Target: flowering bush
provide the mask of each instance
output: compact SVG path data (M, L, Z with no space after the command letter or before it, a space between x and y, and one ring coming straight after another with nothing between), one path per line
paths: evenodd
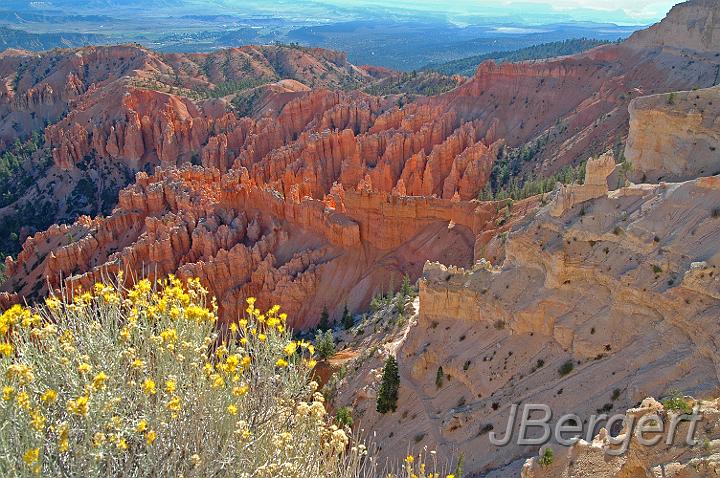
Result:
M45 306L34 309L14 306L0 317L2 385L0 444L0 476L48 475L53 476L268 476L356 476L364 448L349 446L349 434L333 425L308 374L314 365L312 344L293 341L277 306L262 314L249 298L246 318L217 335L217 308L196 279L185 285L173 277L154 285L145 279L128 291L113 285L96 284L94 291L76 295L72 301L49 298Z
M379 476L377 465L362 443L351 438L349 429L338 428L326 412L323 399L310 375L315 362L312 344L294 340L285 326L286 318L276 305L263 314L249 298L245 318L227 327L217 327L217 308L197 279L184 284L172 277L154 284L144 279L128 290L116 284L96 284L92 292L77 294L72 299L50 297L43 306L29 308L15 305L0 316L0 366L2 393L0 404L0 476L131 477L340 477Z

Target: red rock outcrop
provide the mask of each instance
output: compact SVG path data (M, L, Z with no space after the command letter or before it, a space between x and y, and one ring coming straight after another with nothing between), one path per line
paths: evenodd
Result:
M353 307L366 306L379 284L386 288L393 280L397 285L404 271L418 275L425 260L432 258L467 264L472 261L477 234L494 225L498 209L490 203L464 202L418 197L398 197L376 192L347 192L337 188L323 201L308 198L298 202L285 200L275 192L258 187L243 168L221 174L217 169L195 168L157 170L152 177L140 172L134 185L121 192L117 209L108 218L82 218L72 226L57 226L28 239L18 260L6 260L11 287L26 295L45 277L53 288L82 289L121 270L129 281L141 276L157 277L173 273L183 277L199 277L219 299L224 320L234 320L241 312L244 296L256 295L264 306L281 299L297 327L312 325L325 305L338 314L342 309L336 295L341 289L346 301ZM29 265L32 269L29 281L22 278ZM332 283L345 284L345 289L327 287Z

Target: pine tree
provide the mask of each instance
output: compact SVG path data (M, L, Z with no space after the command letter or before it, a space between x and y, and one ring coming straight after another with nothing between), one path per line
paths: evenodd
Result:
M328 330L323 333L322 331L317 331L315 338L315 347L317 354L320 359L325 360L329 358L334 355L335 351L335 339L332 330Z
M378 391L376 410L380 413L384 414L390 411L394 412L396 410L399 390L400 380L398 365L396 359L391 355L386 361L383 370L382 380L379 392Z
M327 307L328 306L324 306L322 311L321 316L317 329L321 331L324 331L329 329L330 328L329 319L329 313Z
M354 324L354 322L352 314L350 313L346 304L344 308L342 319L342 324L345 330L349 330Z
M411 298L414 296L414 292L411 285L409 276L406 273L403 277L403 278L400 291L403 298Z

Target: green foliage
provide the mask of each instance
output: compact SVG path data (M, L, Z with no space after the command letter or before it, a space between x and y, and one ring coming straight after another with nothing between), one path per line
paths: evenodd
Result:
M329 318L329 313L327 307L328 306L324 306L321 314L320 321L319 321L317 329L320 331L324 331L330 329Z
M490 178L484 189L478 195L478 199L486 201L507 199L520 200L532 196L552 191L557 183L567 184L584 182L585 168L585 162L580 163L576 166L567 166L558 172L548 177L539 177L523 174L524 164L532 161L535 157L543 152L548 140L548 136L544 136L519 148L503 148L500 152L491 172Z
M354 320L352 314L350 313L346 304L343 311L342 322L343 327L345 330L349 330L354 324Z
M683 413L684 414L691 414L693 409L691 403L677 390L673 390L667 398L661 400L661 403L666 410L671 410Z
M585 51L610 42L584 38L579 38L541 44L512 51L504 51L472 56L439 64L428 65L423 69L432 70L449 75L458 74L468 76L472 76L479 65L484 61L491 60L506 63L548 58L573 54Z
M335 424L339 427L343 428L344 427L352 427L353 423L352 410L350 407L342 407L336 411Z
M677 96L675 92L672 92L668 95L667 100L667 104L670 105L675 105Z
M539 461L538 461L541 466L549 466L553 463L554 459L554 453L551 447L546 447L540 456Z
M415 298L415 292L410 281L408 274L404 274L402 280L400 291L401 297L405 299L410 298Z
M436 386L438 389L442 387L444 379L444 372L442 366L439 366L436 373L436 378L435 382Z
M562 364L558 370L558 372L561 376L565 376L572 372L574 368L574 363L572 360L568 360Z
M461 453L459 456L458 461L457 463L453 474L455 478L462 478L464 473L463 467L464 463L464 455Z
M323 333L320 329L316 334L315 339L315 347L317 354L320 359L327 359L332 356L335 352L335 339L334 334L332 330L327 330Z
M0 207L4 207L13 202L28 188L32 186L34 178L23 170L22 166L34 156L36 152L44 146L44 137L38 132L34 132L26 142L22 143L18 140L0 155ZM51 163L51 159L48 156L32 167L39 169L43 173Z
M382 380L377 398L376 409L379 413L383 414L396 411L399 391L400 379L398 365L396 359L391 355L386 361L383 368Z
M253 77L246 77L240 80L223 82L215 85L214 88L202 87L196 87L192 90L197 93L202 97L207 98L218 98L240 93L278 80L277 78L269 77L251 78Z
M404 73L380 80L363 89L363 91L369 94L379 96L398 94L411 95L433 96L441 94L451 90L458 86L458 82L451 77L440 73L431 71L419 72L414 71L409 73Z

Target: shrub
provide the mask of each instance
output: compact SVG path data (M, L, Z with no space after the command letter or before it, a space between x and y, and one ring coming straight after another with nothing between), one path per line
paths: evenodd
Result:
M384 365L381 385L377 397L376 410L380 413L384 414L391 411L394 412L397 407L400 379L398 365L396 359L391 355L386 361Z
M342 322L343 327L345 330L349 330L354 324L354 320L352 314L350 313L346 304L343 311Z
M328 330L323 333L322 331L317 331L315 338L315 348L317 352L319 358L324 360L330 358L335 352L335 341L334 334L332 330Z
M562 364L558 370L560 376L565 376L572 372L574 368L574 363L572 360L568 360Z
M554 454L553 449L549 447L544 449L544 450L541 454L538 462L542 466L549 466L553 463L554 459Z
M223 342L216 331L217 307L196 279L185 285L174 277L154 285L145 279L129 290L116 286L97 284L92 293L77 294L71 299L50 297L44 306L30 309L15 305L0 317L3 398L0 402L3 425L0 435L0 476L72 476L95 477L118 476L241 476L249 471L252 476L294 475L350 478L360 476L361 447L350 448L348 434L331 423L309 374L314 364L311 344L294 341L277 306L261 315L250 298L246 316L228 329Z
M438 389L442 387L444 378L444 372L442 366L439 366L437 370L435 384Z
M671 410L680 412L684 414L691 414L693 409L691 403L678 391L672 391L670 395L666 398L660 401L661 403L666 410Z
M352 427L353 423L352 410L350 407L343 407L338 409L336 413L335 421L336 425L342 428L348 427L348 428Z
M659 274L662 273L662 269L661 267L657 265L653 265L652 267L653 271L655 274Z

